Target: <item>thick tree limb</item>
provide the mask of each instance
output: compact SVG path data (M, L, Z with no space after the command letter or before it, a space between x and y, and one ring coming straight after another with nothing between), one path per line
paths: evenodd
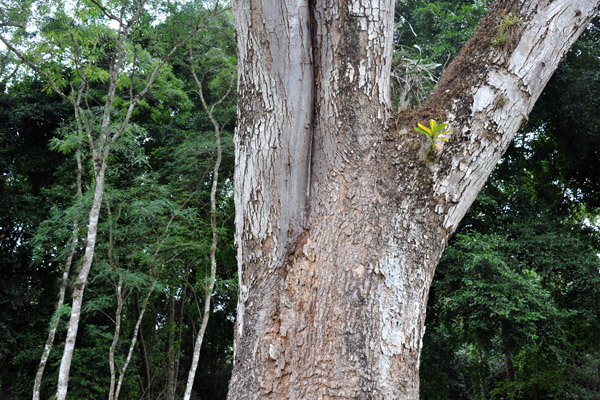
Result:
M436 213L444 216L443 226L449 233L453 232L483 186L493 168L507 149L516 132L526 121L537 99L561 60L598 11L598 1L581 0L543 1L526 1L519 5L514 0L496 2L474 36L445 72L431 100L421 109L399 122L402 126L401 133L415 134L412 130L417 121L427 123L431 117L450 122L453 131L448 144L443 143L441 151L426 160L432 180L431 194L437 200ZM492 44L492 37L498 34L504 9L519 19L513 43L502 46ZM407 156L414 141L405 139L400 143L402 156ZM402 173L404 165L400 164L398 173ZM422 155L425 151L421 147L421 158L428 158Z

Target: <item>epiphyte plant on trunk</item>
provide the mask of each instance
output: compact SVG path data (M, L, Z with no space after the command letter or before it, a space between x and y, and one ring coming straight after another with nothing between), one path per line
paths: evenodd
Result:
M413 129L416 131L425 135L432 146L434 146L436 150L439 150L439 145L434 141L438 140L446 142L450 141L447 138L442 136L450 133L451 129L445 130L449 124L447 123L438 124L434 119L430 119L430 126L428 127L420 123Z
M518 14L514 14L512 11L507 13L505 9L503 9L498 28L498 32L492 36L491 41L492 45L500 47L504 47L511 44L517 37L518 31L518 27L520 20Z

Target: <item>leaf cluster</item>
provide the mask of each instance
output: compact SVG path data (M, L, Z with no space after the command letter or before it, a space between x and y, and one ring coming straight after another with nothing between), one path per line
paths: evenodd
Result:
M428 127L418 122L418 126L414 128L414 130L425 135L432 146L439 150L439 145L434 141L438 140L448 142L448 139L442 136L450 133L450 130L444 130L448 127L448 123L438 124L435 120L431 119L430 122L430 126Z

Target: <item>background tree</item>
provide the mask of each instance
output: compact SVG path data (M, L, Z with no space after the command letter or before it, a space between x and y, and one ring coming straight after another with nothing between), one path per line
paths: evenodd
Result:
M26 362L33 349L44 340L37 335L44 331L54 303L54 295L58 291L54 283L58 276L55 262L47 257L44 264L36 268L28 268L32 258L31 239L34 229L46 218L55 199L56 191L50 190L63 180L53 173L59 169L62 157L48 149L48 141L59 126L67 110L59 97L42 91L44 84L32 76L20 76L18 81L12 81L12 85L4 85L0 98L0 169L0 199L2 212L0 216L0 273L7 279L2 286L2 302L0 314L0 368L3 372L0 377L0 394L7 388L23 386L33 382L35 366Z
M145 98L132 113L129 127L112 146L109 158L111 168L106 175L105 188L109 191L113 217L100 213L98 232L99 253L96 257L99 270L97 275L92 274L92 280L89 304L83 309L88 315L74 363L82 374L70 379L72 395L91 398L109 392L109 363L121 369L127 358L127 347L131 342L136 320L140 314L149 278L142 278L151 268L147 251L154 251L152 238L160 234L165 226L160 224L174 216L179 229L163 247L165 257L159 266L160 270L172 268L175 273L162 277L161 293L171 293L174 299L182 288L195 284L195 276L202 276L202 254L209 254L202 233L207 228L203 204L203 198L208 198L208 193L204 189L206 174L191 178L203 165L210 165L214 145L212 141L201 139L203 124L212 127L207 117L203 120L190 112L191 104L182 90L181 81L176 78L168 65L163 65L163 72L155 77L157 86L149 89ZM198 18L208 17L213 12L224 12L219 8L204 9L201 4L196 19L186 19L186 25L159 40L149 41L154 32L163 32L167 23L157 28L151 26L151 14L142 14L140 19L142 26L132 34L131 55L141 63L153 63L150 53L164 54L164 49L171 49L197 27ZM65 224L60 218L66 216L59 205L54 221L48 221L34 246L43 247L40 258L52 257L57 244L58 232L50 227ZM119 274L124 277L120 335L125 341L115 341L114 328L114 300L108 282L117 283ZM197 147L173 152L174 147L167 150L172 154L166 160L158 149L174 138L168 135L171 128L181 129L180 139L187 137L186 142L198 142ZM127 84L135 80L129 69L116 86L117 106L113 111L117 114L121 111L127 116L129 93ZM66 151L76 143L78 124L74 123L62 130L65 135L57 143ZM217 221L227 221L228 205L227 197L232 188L229 182L216 196L221 207ZM101 93L106 82L102 80L102 71L98 71L97 78L87 87L89 104L93 107L96 94ZM189 298L182 302L176 318L180 323L186 315L194 319L196 305ZM149 310L154 313L150 326L161 326L162 315L170 315L155 307L161 303L152 297ZM177 376L177 360L180 356L180 347L175 340L171 349L176 356L173 364L169 363L167 376ZM147 169L160 160L175 167L157 173ZM73 72L67 63L54 68L52 73L69 77ZM156 358L162 358L161 336L166 330L151 330L157 337ZM161 385L161 381L149 379L141 388L143 393ZM126 379L123 383L123 389L130 393L135 389L136 380ZM226 166L231 166L227 132L224 131ZM146 366L154 377L161 374L162 365ZM231 300L217 302L223 314L231 314L224 306ZM90 26L95 20L91 17L80 25L90 32ZM217 250L217 257L231 257L230 252ZM224 170L223 179L226 183L231 175L230 168ZM217 287L227 293L227 284L219 280ZM194 179L195 184L187 189L182 186ZM232 273L226 267L229 262L223 262L225 275ZM222 111L219 107L216 111L220 117L231 110ZM106 13L109 9L97 10L97 3L89 8ZM183 327L188 333L196 323ZM170 383L177 390L180 381ZM85 179L89 179L90 175L86 165ZM194 194L194 199L189 200L183 209L190 194ZM143 339L143 324L138 336ZM187 57L187 49L183 49L182 57ZM124 242L123 237L131 239L133 243ZM227 44L229 55L234 47ZM121 215L114 211L121 206ZM194 87L195 83L190 79L189 86ZM211 90L207 90L207 96L213 96ZM111 259L118 268L111 267ZM64 333L64 324L58 328ZM105 375L96 372L105 369ZM134 357L132 366L139 361ZM114 240L110 241L112 228ZM103 15L95 15L100 21ZM174 336L182 337L181 331ZM185 365L178 371L187 370ZM101 222L106 217L107 225ZM194 337L193 330L188 336ZM209 332L208 337L216 336Z

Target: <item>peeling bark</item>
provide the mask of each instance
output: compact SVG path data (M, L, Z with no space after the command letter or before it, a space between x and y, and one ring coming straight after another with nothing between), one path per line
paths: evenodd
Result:
M417 399L419 394L419 364L429 286L445 245L527 115L564 54L596 13L600 0L501 0L494 3L479 29L441 79L430 101L418 110L390 118L389 87L392 47L394 1L288 0L234 1L234 13L238 42L238 124L236 130L236 238L239 273L239 298L235 337L234 369L228 399L325 399L329 398ZM451 124L450 142L437 150L411 128L418 122L427 122L430 117ZM490 39L498 31L502 8L519 15L519 23L509 44L494 48Z

